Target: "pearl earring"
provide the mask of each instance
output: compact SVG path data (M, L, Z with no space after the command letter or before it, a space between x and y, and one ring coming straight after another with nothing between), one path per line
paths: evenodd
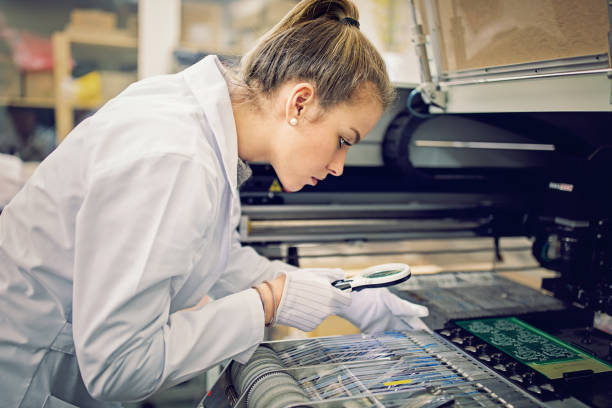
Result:
M289 124L293 126L296 126L298 122L297 118L294 117L289 120Z

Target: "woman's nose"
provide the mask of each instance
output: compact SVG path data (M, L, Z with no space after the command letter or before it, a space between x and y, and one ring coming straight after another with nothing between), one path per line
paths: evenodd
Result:
M327 168L328 172L334 176L338 176L342 175L347 152L343 149L336 154L333 159L328 165Z

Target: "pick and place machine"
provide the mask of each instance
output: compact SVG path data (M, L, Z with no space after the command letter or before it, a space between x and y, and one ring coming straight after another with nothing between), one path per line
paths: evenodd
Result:
M297 194L284 193L270 168L254 165L254 176L241 190L243 213L240 228L241 239L265 255L299 265L309 244L376 243L389 255L398 254L413 240L491 239L491 258L501 259L500 238L529 237L529 255L538 267L557 273L543 280L540 290L517 283L496 269L417 274L390 289L401 297L427 306L431 314L423 320L431 329L263 342L247 364L229 363L199 405L207 407L612 407L612 150L610 146L612 116L608 29L610 6L605 1L543 1L518 11L516 2L501 0L477 11L467 2L428 1L416 14L428 19L428 33L415 21L415 45L426 68L431 61L438 75L424 72L418 85L398 87L398 102L363 143L351 148L343 177L326 180ZM534 19L551 13L567 33L582 50L565 49L563 43L544 59L525 40L521 50L507 46L525 35L534 41L552 30L533 30ZM476 42L478 28L495 21L487 41ZM579 27L589 27L592 47L577 43L588 41ZM425 38L431 45L433 57L427 58ZM509 21L519 25L508 31ZM513 10L506 20L504 11Z

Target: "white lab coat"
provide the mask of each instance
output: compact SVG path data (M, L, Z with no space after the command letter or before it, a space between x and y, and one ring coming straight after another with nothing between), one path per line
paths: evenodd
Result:
M150 78L134 84L77 127L41 165L0 216L0 400L3 407L114 406L97 401L121 401L141 399L164 387L176 384L230 357L244 362L263 338L264 318L260 297L250 287L258 281L272 278L289 266L262 258L249 248L240 246L235 228L240 214L236 188L237 138L228 90L218 58L210 56L179 74ZM207 293L217 299L194 311L180 311L193 306Z
M21 188L25 181L23 166L22 160L18 157L0 153L0 211L13 197Z

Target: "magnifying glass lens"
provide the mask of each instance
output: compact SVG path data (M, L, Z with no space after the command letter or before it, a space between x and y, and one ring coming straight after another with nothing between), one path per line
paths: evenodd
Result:
M366 278L376 278L385 277L397 274L402 272L402 270L387 270L385 271L380 271L365 275Z

